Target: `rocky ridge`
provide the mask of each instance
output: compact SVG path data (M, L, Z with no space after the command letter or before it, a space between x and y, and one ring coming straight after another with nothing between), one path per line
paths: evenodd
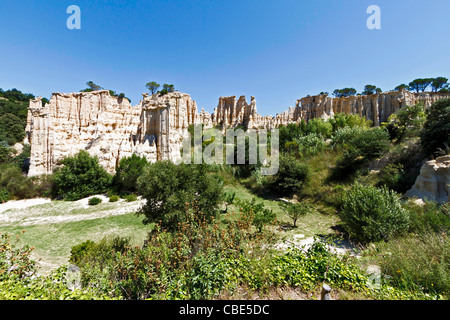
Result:
M338 113L353 113L365 117L378 126L401 107L423 102L427 108L434 102L443 98L450 98L450 94L432 93L412 93L405 90L371 95L363 95L340 98L332 98L325 95L310 96L297 100L296 106L274 116L263 116L257 113L256 99L252 96L249 104L244 96L221 97L212 115L203 109L199 113L195 102L187 93L173 92L162 96L158 94L143 94L143 98L137 106L132 106L127 99L110 96L108 89L90 92L62 93L54 93L48 104L43 105L40 97L30 101L26 128L27 136L26 141L31 144L31 151L29 176L51 173L61 159L65 156L76 154L79 150L87 150L90 154L98 157L101 165L112 174L120 159L134 153L145 157L150 161L180 159L183 137L187 135L189 124L204 124L206 128L216 127L225 128L244 127L254 129L271 129L280 126L320 117L327 119Z

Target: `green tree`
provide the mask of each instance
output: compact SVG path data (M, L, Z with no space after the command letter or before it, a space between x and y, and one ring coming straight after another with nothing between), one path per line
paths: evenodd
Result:
M77 155L65 157L61 162L61 166L55 169L54 174L54 189L53 191L55 196L60 196L66 200L77 200L92 195L106 192L111 185L112 177L104 168L100 166L98 158L90 156L88 152L82 149Z
M293 227L296 228L296 223L298 219L313 211L312 207L308 204L304 202L296 203L295 204L288 202L280 202L279 205L281 209L285 212L288 217L292 219L293 223Z
M405 84L400 84L402 85L398 85L397 88L396 86L394 90L397 91L401 91L403 89L409 90L410 88L411 87Z
M153 81L151 82L150 82L145 85L146 87L151 93L152 94L156 93L158 89L160 86L161 85L154 81Z
M118 165L116 169L116 172L113 178L113 186L121 193L132 193L136 191L136 185L138 177L142 174L143 169L148 162L144 156L140 157L133 153L131 157L125 157L120 160Z
M354 96L357 92L356 89L352 88L344 88L342 89L337 89L333 91L333 94L334 96L339 98L344 97Z
M25 129L24 131L25 126L24 122L20 118L13 114L7 113L0 117L0 139L7 142L12 145L23 140L25 136Z
M450 99L442 99L432 104L426 111L427 119L424 124L423 129L420 135L421 139L421 144L425 153L429 155L433 154L439 148L444 149L444 150L450 146Z
M381 91L381 89L376 87L377 86L371 85L367 85L364 87L364 91L361 93L364 95L372 95L376 93L380 93Z
M161 161L145 166L142 174L137 181L137 191L146 199L146 203L138 214L146 216L143 220L144 224L155 223L161 222L161 226L170 230L177 230L178 224L186 220L185 211L187 204L193 204L196 212L202 212L208 220L217 215L217 208L222 198L222 194L223 182L218 175L207 173L205 165L192 165L184 164L176 165L170 161Z
M418 78L420 79L416 79L409 83L410 90L412 91L416 91L416 93L423 92L427 89L427 87L431 85L433 81L433 79L429 78Z
M86 82L87 87L88 86L87 90L92 91L96 91L104 89L101 86L97 85L92 81L87 81L89 82Z
M448 84L448 78L442 77L438 77L433 79L431 84L432 90L433 92L437 92L441 89L445 89Z

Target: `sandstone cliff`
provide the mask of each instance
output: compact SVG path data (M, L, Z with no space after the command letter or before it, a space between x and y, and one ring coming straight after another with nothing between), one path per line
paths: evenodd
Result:
M196 104L188 94L177 92L170 93L163 96L145 94L137 106L132 106L128 100L111 96L107 90L90 92L66 93L54 93L48 104L44 106L40 98L30 101L27 123L27 139L31 146L31 151L29 176L51 173L59 160L68 155L72 155L83 149L99 158L100 164L112 173L121 158L135 153L145 157L150 161L179 159L183 138L187 133L188 125L203 123L206 127L219 126L225 128L242 126L246 128L256 129L261 128L270 129L289 124L320 117L328 118L338 113L354 113L372 120L374 125L378 125L402 107L422 102L428 107L434 102L443 98L450 98L450 94L433 93L427 92L419 94L406 91L389 92L366 96L355 96L343 98L332 98L325 95L310 96L297 100L296 106L274 116L262 116L257 112L256 101L252 96L249 104L244 96L221 97L212 115L202 109L199 114Z
M155 95L151 96L145 95L137 106L133 106L125 99L110 96L107 90L100 91L73 93L54 93L48 104L43 106L40 98L30 101L26 130L31 149L29 176L51 173L59 160L66 156L75 154L81 150L87 150L90 154L98 157L101 165L110 172L113 172L120 159L134 153L144 156L151 161L179 158L182 138L190 124L199 123L205 118L210 118L209 114L205 113L198 114L196 104L188 94L176 92L161 96Z
M411 106L421 102L427 107L438 100L445 98L450 98L450 93L436 93L432 92L414 93L404 90L400 91L393 91L370 95L363 95L338 98L332 98L325 95L320 95L302 98L297 101L295 115L303 118L307 121L310 119L319 117L328 118L338 113L357 114L372 121L375 126L379 126L383 122L387 121L390 115L394 113L399 109L406 106Z

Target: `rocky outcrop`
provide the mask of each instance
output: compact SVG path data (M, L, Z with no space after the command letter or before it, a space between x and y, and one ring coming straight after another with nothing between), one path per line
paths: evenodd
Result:
M434 160L428 161L422 166L420 173L415 182L414 186L405 195L408 197L416 197L423 200L427 199L433 201L440 203L446 202L450 200L450 155L439 157Z
M450 93L436 93L432 92L414 93L404 90L399 91L393 91L370 95L362 95L339 98L332 98L325 95L310 96L297 100L296 109L295 113L302 117L307 121L311 119L321 117L326 119L338 113L357 114L372 121L375 126L379 126L383 122L387 121L390 115L391 115L401 108L407 106L411 106L421 102L427 107L439 100L445 98L450 98Z
M162 96L145 94L137 106L132 106L127 99L111 96L107 90L90 92L64 93L54 93L48 104L43 105L40 97L30 101L26 130L28 135L25 141L31 144L29 176L51 173L61 158L85 150L99 158L100 164L112 173L121 158L135 153L145 157L150 161L179 159L183 138L187 133L188 125L202 123L207 128L220 125L223 129L241 126L252 129L272 129L280 126L320 117L326 119L338 113L354 113L372 120L377 126L402 107L422 102L428 107L434 102L443 98L450 98L450 94L432 93L428 92L419 94L406 91L390 92L366 96L355 96L343 98L331 98L326 95L310 96L297 100L296 106L273 116L263 116L257 113L256 99L252 96L249 104L244 96L221 97L212 115L203 109L198 113L196 104L187 93L173 92Z
M180 157L182 138L190 124L197 123L208 117L207 113L198 114L196 104L188 94L176 92L161 96L157 95L149 96L145 94L138 106L131 106L128 100L111 96L107 90L73 93L54 93L48 104L43 105L40 98L30 101L27 123L27 139L31 145L29 176L51 173L60 159L66 156L75 154L81 150L87 150L90 154L98 157L101 165L109 172L113 172L120 159L134 153L144 156L150 161L170 159L174 160Z

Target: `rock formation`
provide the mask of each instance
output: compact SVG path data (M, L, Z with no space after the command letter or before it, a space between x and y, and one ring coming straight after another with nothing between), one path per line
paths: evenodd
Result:
M436 93L432 92L414 93L404 90L399 91L393 91L370 95L362 95L339 98L332 98L325 95L320 95L307 97L297 100L296 109L295 114L303 118L307 121L313 118L329 118L338 113L357 114L372 121L375 126L379 126L383 122L387 121L390 115L394 113L399 109L406 106L411 106L421 102L427 107L438 100L445 98L450 98L450 93Z
M427 199L433 201L440 203L446 202L450 200L450 155L439 157L435 160L427 161L422 167L420 173L416 180L414 185L405 195L409 197L416 197L423 200Z
M252 96L249 104L244 96L221 97L212 115L203 109L198 113L196 104L187 93L173 92L162 96L145 94L137 106L132 106L127 99L110 96L108 89L99 91L71 93L54 93L48 104L43 105L40 97L30 101L26 128L27 136L26 140L31 144L31 152L29 174L31 176L52 172L59 160L66 156L75 154L82 149L99 158L100 164L112 173L121 158L135 153L145 157L150 161L179 159L183 139L189 125L202 123L207 128L214 126L225 128L242 126L246 128L256 129L261 128L270 129L289 124L320 117L327 119L338 113L354 113L372 120L375 125L379 125L400 108L422 102L428 107L434 102L443 98L450 98L450 94L433 93L427 92L419 94L406 91L391 92L342 98L331 98L326 95L310 96L297 100L296 106L274 116L263 116L257 113L256 99Z
M48 104L43 106L40 98L30 101L26 130L31 149L29 176L51 173L59 160L66 156L75 154L81 150L87 150L90 154L98 157L101 165L109 172L113 172L120 159L134 153L144 156L150 161L170 159L174 160L180 157L182 138L190 124L199 123L210 116L205 112L198 114L196 104L188 94L176 92L161 96L156 95L150 96L146 94L137 106L131 106L128 100L111 96L107 90L73 93L54 93Z

